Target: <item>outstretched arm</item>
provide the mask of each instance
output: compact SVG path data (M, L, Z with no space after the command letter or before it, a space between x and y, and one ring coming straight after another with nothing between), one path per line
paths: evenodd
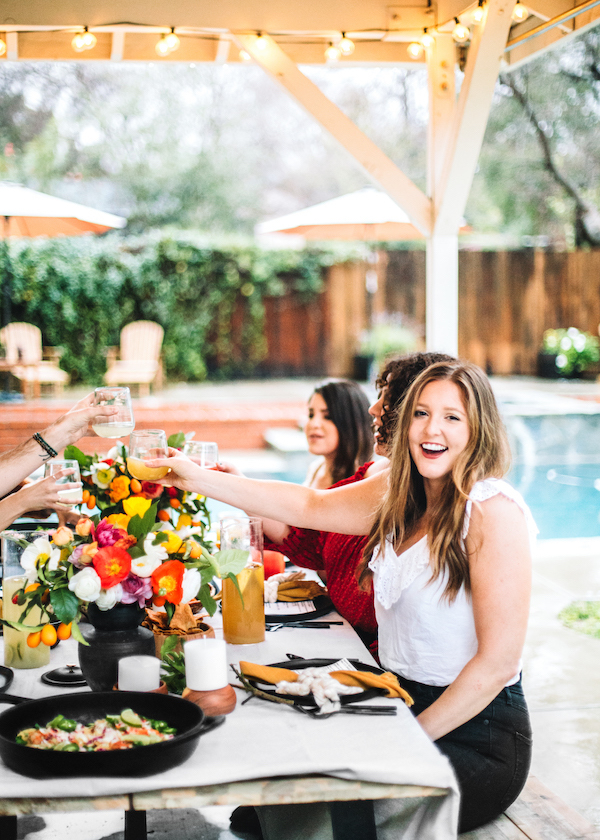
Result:
M59 484L56 479L68 474L65 470L54 476L50 476L41 480L27 484L19 490L0 501L0 530L7 528L17 519L28 511L51 510L63 513L70 510L70 505L62 504L58 494L60 491L75 489L81 489L81 483Z
M531 560L528 533L524 515L515 503L499 495L473 507L472 521L467 542L474 618L478 644L477 652L454 681L438 699L418 716L419 722L432 739L436 740L472 718L486 707L517 672L525 638L529 609L531 582Z
M387 488L387 469L368 479L343 487L324 490L316 490L287 482L256 480L200 468L177 450L170 448L170 457L146 462L153 467L168 466L171 472L162 480L163 484L175 486L190 492L196 492L245 510L295 526L339 533L354 534L365 534L369 532L376 511Z
M84 435L91 420L100 414L109 415L116 413L118 408L111 406L93 406L94 394L89 394L47 428L39 432L41 436L51 448L58 452ZM38 442L32 438L0 456L0 497L9 492L48 459L49 454Z

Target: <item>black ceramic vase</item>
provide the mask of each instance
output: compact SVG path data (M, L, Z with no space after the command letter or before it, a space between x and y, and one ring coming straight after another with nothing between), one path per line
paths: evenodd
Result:
M79 663L83 676L92 691L103 691L112 690L118 679L118 661L123 657L135 655L155 655L154 634L146 628L139 626L145 615L145 611L136 604L118 604L110 610L101 611L92 602L87 609L89 624L81 623L79 627L88 645L78 644Z

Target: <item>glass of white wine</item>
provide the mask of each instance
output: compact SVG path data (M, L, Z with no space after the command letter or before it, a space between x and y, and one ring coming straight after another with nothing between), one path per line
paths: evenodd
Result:
M126 387L101 387L94 390L94 405L103 406L115 406L118 410L116 414L110 415L97 415L92 422L92 427L95 433L100 437L117 439L129 435L133 430L135 425L131 401L130 389Z
M183 453L201 467L208 469L213 469L217 466L218 460L218 448L217 443L213 442L191 440L186 442L184 446Z
M168 467L148 467L144 461L160 458L166 458L168 454L167 438L165 432L161 430L150 429L133 431L130 436L129 454L127 458L127 468L132 476L141 481L155 481L166 476L169 471Z
M79 483L79 487L58 491L58 499L67 507L82 503L82 487L79 464L76 460L54 460L45 464L44 471L44 477L53 476L62 471L69 471L63 476L56 478L56 481L59 485L64 484Z

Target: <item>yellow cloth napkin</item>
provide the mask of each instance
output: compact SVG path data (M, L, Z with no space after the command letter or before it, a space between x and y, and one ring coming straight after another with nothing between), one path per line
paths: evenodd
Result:
M311 600L320 595L326 594L326 589L314 581L289 580L279 583L277 597L277 601L287 602L305 600Z
M407 706L413 705L413 700L407 692L399 685L397 677L390 672L380 674L364 671L331 671L330 676L347 686L360 686L366 689L373 688L385 688L387 697L403 699ZM289 669L264 666L241 660L240 665L241 672L249 678L273 685L281 681L295 682L298 678L298 672Z

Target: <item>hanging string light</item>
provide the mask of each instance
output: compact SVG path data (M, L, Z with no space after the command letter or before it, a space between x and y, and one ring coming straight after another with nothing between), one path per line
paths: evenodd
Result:
M346 37L346 33L342 32L342 38L337 45L342 55L347 56L351 55L355 51L355 46L354 42L350 39Z
M96 36L92 33L88 31L88 27L86 26L83 31L76 33L71 43L73 49L77 52L82 52L93 48L97 42Z
M522 22L528 18L529 13L526 7L518 0L513 10L512 15L512 20L516 22Z
M251 61L251 55L246 51L247 50L241 49L239 53L239 56L240 60L245 61Z
M460 23L458 17L455 17L455 26L452 32L452 37L456 43L461 44L465 43L470 40L470 36L471 34L469 28Z
M324 54L327 61L338 61L341 57L341 51L339 47L330 42L329 46L326 49Z
M475 23L479 23L483 20L484 12L484 4L483 0L478 0L478 4L477 8L473 11L472 19Z
M262 51L266 50L269 44L268 40L260 31L256 40L254 43L254 46L257 50Z
M420 40L421 45L426 49L430 48L434 45L435 41L434 37L429 33L427 28L424 28L423 34Z
M180 47L180 40L175 33L175 27L172 27L170 33L166 36L165 40L167 44L170 53L176 50Z
M420 58L424 52L424 48L421 42L415 42L410 42L407 48L407 52L410 58L416 60Z
M7 48L6 42L1 38L0 39L0 57L6 54Z
M167 38L165 34L163 34L157 43L155 47L156 54L160 57L164 57L171 53L167 42Z

